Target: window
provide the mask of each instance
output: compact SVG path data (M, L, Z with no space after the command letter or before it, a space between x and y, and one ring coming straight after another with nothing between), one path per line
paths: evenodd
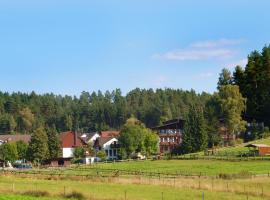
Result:
M109 155L111 158L112 154L112 150L109 150Z

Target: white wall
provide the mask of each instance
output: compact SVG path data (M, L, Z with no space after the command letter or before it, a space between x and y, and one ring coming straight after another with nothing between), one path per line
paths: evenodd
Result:
M62 149L63 151L63 158L69 158L73 157L74 149L75 148L64 148Z
M104 151L110 152L110 151L112 152L112 156L109 155L111 154L108 154L107 159L117 159L118 155L117 157L117 149L116 151L116 155L115 155L113 150L115 149L112 149L110 145L114 143L114 142L118 143L118 140L116 138L112 138L112 139L103 145L103 150L106 150Z

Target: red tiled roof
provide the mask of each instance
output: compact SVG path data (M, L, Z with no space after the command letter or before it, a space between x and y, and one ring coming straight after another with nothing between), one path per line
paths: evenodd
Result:
M120 136L120 132L118 131L102 131L101 130L100 135L102 138L111 137L119 137Z
M74 132L71 131L67 132L61 133L60 138L60 140L62 148L66 148L81 147L87 144Z

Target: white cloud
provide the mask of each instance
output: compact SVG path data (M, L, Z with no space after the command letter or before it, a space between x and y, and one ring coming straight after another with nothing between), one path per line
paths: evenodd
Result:
M169 60L177 60L181 61L190 60L197 60L218 59L226 59L232 57L237 54L237 50L231 47L232 46L240 43L244 40L237 39L239 40L219 39L221 40L215 40L203 41L190 44L187 48L178 49L169 51L162 54L157 54L152 57L157 58L159 58Z
M245 67L248 61L247 58L245 58L234 62L228 63L223 67L231 69L234 68L239 65L239 66L244 67Z
M243 42L245 40L241 39L221 39L217 40L210 40L198 42L194 43L190 45L191 47L200 48L210 48L224 46L231 46L239 44Z

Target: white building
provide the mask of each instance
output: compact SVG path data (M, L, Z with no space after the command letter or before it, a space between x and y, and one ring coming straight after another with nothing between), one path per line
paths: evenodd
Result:
M119 143L117 138L113 137L101 137L96 140L95 145L96 150L104 150L106 153L108 161L109 160L111 160L118 159L119 155Z

